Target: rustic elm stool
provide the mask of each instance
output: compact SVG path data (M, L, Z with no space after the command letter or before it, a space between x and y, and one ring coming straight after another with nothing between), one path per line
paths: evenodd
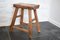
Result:
M28 9L29 22L28 27L29 25L28 30L24 29L21 27L15 27L15 28L24 32L27 32L29 35L30 40L32 37L32 21L36 20L37 30L39 32L40 32L40 28L37 17L36 9L39 8L39 5L32 4L20 3L19 4L15 4L13 5L15 8L15 10L12 20L10 27L10 32L13 32L13 30L16 18L18 17L22 17L20 19L20 25L24 24L23 23L23 19L24 9ZM35 19L32 20L31 10L35 11L34 12ZM19 8L21 8L21 15L18 15L17 17L17 13Z

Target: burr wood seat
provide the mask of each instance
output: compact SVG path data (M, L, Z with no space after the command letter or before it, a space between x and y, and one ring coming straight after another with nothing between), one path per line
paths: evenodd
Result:
M10 27L10 32L13 32L15 21L17 17L20 17L20 25L23 25L23 21L24 9L28 9L29 22L28 25L28 30L26 30L20 27L14 27L17 29L21 31L26 32L30 35L29 36L30 40L32 37L32 20L33 22L35 20L36 22L37 31L40 32L40 27L38 21L36 9L39 8L39 5L31 4L21 3L17 3L19 4L13 4L13 7L15 7L15 9L14 13ZM32 18L31 10L35 11L34 12L35 19L31 20L33 19ZM21 15L17 16L17 13L19 8L21 8Z

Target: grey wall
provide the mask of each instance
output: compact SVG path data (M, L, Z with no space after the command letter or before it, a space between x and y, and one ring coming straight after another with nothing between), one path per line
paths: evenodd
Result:
M59 28L60 26L60 0L50 0L50 14L49 21L54 24L58 26Z

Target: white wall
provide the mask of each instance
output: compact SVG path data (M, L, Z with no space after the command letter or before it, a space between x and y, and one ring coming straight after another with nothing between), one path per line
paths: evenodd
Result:
M16 3L28 3L32 4L30 3L35 4L39 4L40 6L40 7L37 11L39 22L44 21L48 21L48 20L49 13L48 15L49 11L48 7L49 9L48 0L20 0L22 1L18 0L0 0L0 26L3 26L10 25L12 17L14 11L13 4ZM24 22L27 22L28 20L29 19L25 19L26 18L28 18L26 12L27 14L27 10L26 9L24 13L26 14L24 14ZM18 19L16 23L17 25L18 23ZM32 11L32 13L33 13L33 12Z
M50 0L50 14L49 21L59 27L60 27L60 0Z

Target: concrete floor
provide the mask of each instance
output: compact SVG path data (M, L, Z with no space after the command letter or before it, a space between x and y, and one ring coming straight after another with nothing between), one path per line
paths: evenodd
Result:
M40 24L41 28L41 32L39 34L36 29L36 25L34 23L33 25L33 29L32 40L60 40L60 28L59 28L56 26L48 22L41 22ZM16 29L13 30L15 31L11 33L10 31L9 33L8 27L2 28L4 27L0 28L0 40L30 40L28 38L28 34L20 31ZM26 25L24 25L25 30L26 29L28 29L26 27L28 26Z

